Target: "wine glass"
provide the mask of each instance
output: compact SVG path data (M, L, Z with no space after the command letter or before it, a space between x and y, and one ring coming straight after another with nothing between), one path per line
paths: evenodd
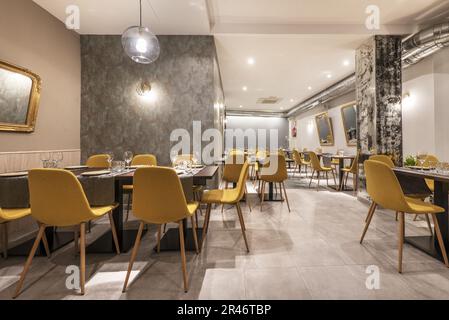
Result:
M58 167L60 162L62 162L63 158L63 153L61 152L55 152L52 154L52 158L55 169L56 168Z
M421 171L424 171L424 167L425 160L427 157L427 152L423 151L419 151L416 157L418 165L421 169Z
M40 153L40 159L42 162L42 164L43 168L47 168L49 167L50 153L48 152L42 152L44 153Z
M109 166L109 168L112 168L112 163L114 159L114 153L111 151L107 151L104 153L108 155L108 159L107 159Z
M124 160L126 164L126 167L129 167L131 162L133 158L133 153L130 151L126 151L124 154Z

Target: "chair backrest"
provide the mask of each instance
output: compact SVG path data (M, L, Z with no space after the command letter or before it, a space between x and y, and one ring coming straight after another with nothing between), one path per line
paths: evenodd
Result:
M137 169L134 175L133 182L133 214L138 218L149 223L158 224L162 224L172 222L176 222L185 218L188 214L187 203L180 180L174 169L165 167L147 167Z
M157 161L156 156L155 156L151 154L142 154L140 155L136 155L132 160L131 165L136 166L140 165L157 166Z
M321 164L319 159L316 153L314 152L308 152L313 170L318 171L322 170Z
M50 226L72 226L89 220L92 216L92 212L84 191L78 179L72 172L59 169L34 169L29 172L29 184L30 200L32 215L36 220Z
M392 169L386 164L382 162L374 160L366 160L364 163L366 178L367 191L373 201L384 208L399 211L407 212L409 209L403 191L397 178Z
M298 150L294 149L292 153L293 153L293 158L294 160L296 165L301 165L302 163L302 161L300 153L299 154Z
M391 168L394 168L395 166L395 165L390 157L386 155L374 155L370 156L369 160L372 160L381 162L387 165Z
M288 179L288 175L287 170L285 157L283 155L279 154L274 154L269 156L269 166L263 167L261 173L261 179L268 176L270 180L282 182Z
M350 171L350 172L355 174L358 173L359 163L359 152L357 152L357 153L351 164Z
M223 180L227 182L237 183L239 179L242 169L246 160L245 154L241 153L234 153L230 155L225 159L225 163L223 171Z
M109 164L108 159L109 159L109 155L105 154L97 154L99 155L94 155L89 157L86 163L86 166L90 168L109 168Z

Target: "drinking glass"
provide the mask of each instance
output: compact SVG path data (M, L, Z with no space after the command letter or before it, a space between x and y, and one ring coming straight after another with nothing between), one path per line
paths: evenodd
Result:
M55 152L52 154L53 166L54 168L58 168L59 167L59 163L61 163L63 159L63 153L61 152Z
M109 167L112 168L112 163L114 159L114 153L111 151L107 151L104 153L108 155L108 160L107 160L109 164Z
M133 153L130 151L126 151L124 154L124 160L126 164L126 167L129 167L131 162L133 158Z
M42 162L43 169L44 168L49 168L50 154L49 152L42 152L44 153L40 153L40 159Z
M424 171L423 165L424 165L425 160L427 157L427 152L423 151L419 151L416 157L418 166L421 167L421 171Z
M111 169L113 173L119 173L124 171L125 167L125 162L123 161L112 161L112 165Z

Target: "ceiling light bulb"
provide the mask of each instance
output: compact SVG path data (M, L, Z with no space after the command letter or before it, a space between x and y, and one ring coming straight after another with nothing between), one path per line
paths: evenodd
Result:
M249 59L248 57L247 63L250 65L254 65L255 63L255 59L251 57Z
M294 102L294 99L290 99L290 102Z
M312 88L310 85L308 88L309 91L313 89Z
M136 43L136 50L141 53L146 53L148 49L148 44L146 40L142 38L139 38Z
M242 90L245 91L247 91L249 89L245 86L243 86Z
M327 74L327 78L329 79L333 77L332 76L331 74Z
M240 104L239 108L243 108L242 104L241 106Z
M350 64L349 60L344 60L343 63L344 66L349 66Z

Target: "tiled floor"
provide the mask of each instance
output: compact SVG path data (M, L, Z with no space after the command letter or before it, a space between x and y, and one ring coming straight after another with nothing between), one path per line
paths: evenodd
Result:
M70 279L65 272L68 265L78 265L72 244L53 254L51 259L41 257L35 258L25 284L25 289L19 299L416 299L445 299L449 297L449 270L441 263L408 245L404 249L404 274L397 274L397 225L392 212L377 212L363 245L358 244L368 206L356 200L350 193L340 193L323 188L318 191L308 188L308 180L296 178L288 183L288 193L292 210L288 212L286 204L278 202L265 203L262 213L255 195L251 196L254 208L251 214L247 207L243 207L251 253L247 254L234 208L226 208L222 215L220 207L213 211L210 229L204 249L200 255L188 253L188 266L190 278L190 290L185 294L182 288L182 277L179 254L175 252L157 254L152 251L155 241L154 227L144 236L132 277L133 281L125 295L121 292L130 252L119 255L87 255L87 294L81 298L75 290L67 289ZM12 258L0 262L0 299L10 299L25 258ZM380 285L378 290L368 290L366 284L368 277L367 266L377 266L380 272ZM414 222L408 216L406 234L424 234L429 233L424 222ZM96 237L107 225L96 225L88 240Z

